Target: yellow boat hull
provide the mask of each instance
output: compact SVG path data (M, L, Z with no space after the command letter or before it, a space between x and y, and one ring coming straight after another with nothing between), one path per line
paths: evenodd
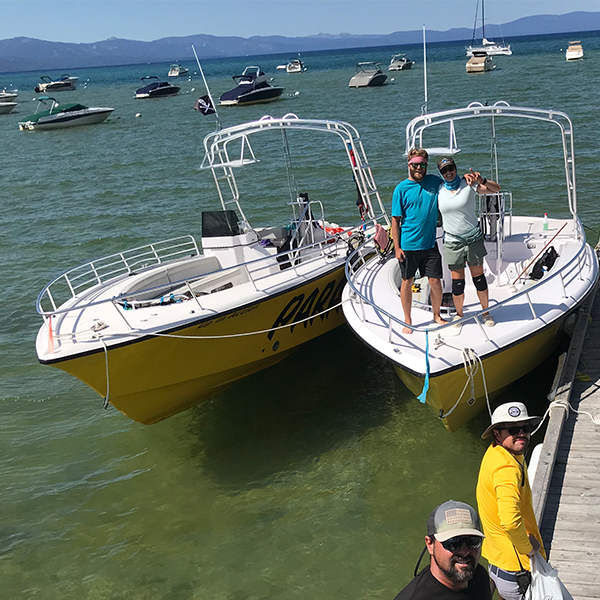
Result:
M344 268L341 266L320 277L265 300L205 319L163 336L149 336L101 351L65 360L46 362L78 378L104 397L108 394L109 402L128 417L143 424L152 424L185 410L221 391L234 382L270 366L285 358L300 345L341 325L345 321L339 303L345 281ZM239 334L261 331L265 333L246 335ZM108 379L105 371L108 358Z
M544 361L558 345L561 322L555 323L524 340L483 359L482 364L489 399L497 396L509 385L525 375ZM430 374L429 385L426 401L438 414L445 415L452 410L442 421L447 430L454 432L486 408L485 391L481 367L474 378L474 403L471 398L471 386L464 368L461 363L453 369L437 376ZM411 392L418 396L423 391L424 377L409 372L394 364L395 370L402 381Z

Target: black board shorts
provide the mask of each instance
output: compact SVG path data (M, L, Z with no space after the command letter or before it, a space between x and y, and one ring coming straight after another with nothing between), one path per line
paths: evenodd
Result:
M418 268L421 275L433 278L442 279L442 259L437 244L432 249L422 250L405 251L405 260L399 262L403 281L413 279Z

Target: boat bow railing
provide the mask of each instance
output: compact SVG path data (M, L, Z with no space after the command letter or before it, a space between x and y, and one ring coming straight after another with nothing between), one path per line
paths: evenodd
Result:
M534 284L516 292L510 297L490 305L488 309L482 309L470 314L459 321L453 321L443 325L435 324L424 326L415 326L407 324L397 317L376 304L363 293L355 283L354 279L359 270L365 268L369 260L378 260L372 257L375 252L372 240L367 240L348 257L345 268L346 278L351 291L350 296L354 301L358 301L360 305L359 316L364 323L367 319L365 306L370 306L377 314L388 322L388 342L392 343L394 325L405 327L415 331L427 334L434 333L440 333L445 329L454 325L466 323L472 321L478 324L485 338L490 341L481 319L483 313L491 313L511 303L515 303L525 298L530 309L532 319L539 318L530 294L541 285L556 278L560 280L563 298L567 297L564 273L575 269L578 278L582 279L583 268L588 260L587 245L584 237L581 246L575 255L564 265L554 273L546 272L541 280ZM397 260L393 256L387 260Z
M82 310L94 306L111 303L130 330L134 330L126 315L128 310L137 308L136 297L149 297L160 299L163 295L168 304L172 290L179 289L189 292L190 297L203 310L202 300L193 291L193 284L207 278L224 275L242 269L255 289L259 290L262 281L281 271L281 262L286 263L288 269L298 277L306 276L306 266L319 261L326 265L339 256L342 251L346 256L352 249L352 235L358 233L363 237L366 231L373 231L376 223L385 223L388 215L383 214L343 231L338 232L314 243L302 245L284 252L237 264L157 286L145 288L98 300L92 300L62 308L63 301L57 301L54 289L59 287L63 295L66 287L70 298L74 298L99 284L121 276L134 275L153 265L172 264L174 259L185 257L191 251L190 257L201 256L196 243L191 236L161 242L115 254L84 264L61 275L46 286L39 295L36 306L37 311L44 319ZM192 241L188 244L172 244L187 237ZM43 307L44 302L50 302L51 308Z
M62 274L45 286L38 296L36 307L39 314L56 313L60 305L67 300L76 296L97 285L118 277L128 275L151 266L171 261L178 258L198 256L200 252L198 245L193 237L189 235L170 239L154 243L106 256L71 269ZM43 306L43 302L49 302L53 310L46 310Z

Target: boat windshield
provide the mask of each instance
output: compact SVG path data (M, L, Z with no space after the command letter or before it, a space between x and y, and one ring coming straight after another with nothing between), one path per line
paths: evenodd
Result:
M357 71L370 72L376 72L380 70L380 63L370 62L361 62L363 63L358 63L357 70Z

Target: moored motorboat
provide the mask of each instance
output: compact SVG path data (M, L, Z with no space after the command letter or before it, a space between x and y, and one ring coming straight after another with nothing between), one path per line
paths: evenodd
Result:
M478 14L479 0L477 0L476 12L471 46L466 47L466 55L470 57L476 52L486 52L487 55L491 57L496 56L508 56L512 55L511 46L503 41L501 43L486 39L485 28L485 5L484 0L481 0L481 18L482 40L481 44L477 44L475 40L477 31Z
M351 79L349 83L349 87L370 87L381 86L385 84L387 80L387 75L383 73L380 67L380 63L370 62L361 62L357 64L356 74Z
M512 52L510 44L496 42L488 40L484 37L480 45L472 44L466 48L466 55L470 57L476 52L485 52L490 56L511 56Z
M168 76L171 77L177 77L187 75L189 71L188 69L178 64L172 64L169 69Z
M0 102L6 103L7 102L13 102L17 99L18 95L18 90L9 90L5 89L1 91L0 92Z
M79 378L130 418L148 425L184 410L242 378L282 360L298 346L340 325L344 319L338 302L345 282L344 266L350 247L374 231L374 222L387 220L358 132L348 123L329 120L304 120L288 114L282 118L266 118L221 130L206 136L203 167L212 171L222 210L203 212L201 245L191 235L159 242L96 260L66 272L46 286L38 296L37 311L45 319L35 342L40 363L51 365ZM340 153L350 161L348 177L323 191L323 197L314 200L283 183L280 194L255 183L261 166L249 139L268 137L267 147L273 149L273 140L283 144L275 152L282 173L290 168L295 139L301 149L321 135L341 142L338 154L322 149L319 158L339 166ZM358 191L357 214L351 221L356 225L343 228L326 222L322 198L353 195ZM278 198L280 219L287 220L282 209L291 208L291 219L262 227L248 224L253 201L264 207L266 198ZM235 169L254 164L251 184L244 194ZM273 174L275 166L271 161L263 162L265 177ZM299 150L292 163L300 167L301 157L312 160ZM303 169L304 177L310 179L311 169Z
M72 91L76 89L76 82L79 78L72 78L67 75L63 75L60 80L53 80L48 76L45 75L40 77L40 83L33 89L37 93L52 93L66 91Z
M220 97L220 104L224 106L256 104L257 103L267 103L279 99L285 88L270 85L267 81L265 73L261 71L259 66L249 66L244 69L242 74L233 76L233 80L238 84L235 88L224 93Z
M490 56L484 51L475 51L467 62L466 65L466 72L470 74L486 72L494 69L495 67Z
M151 81L144 86L136 90L134 98L139 99L155 98L175 95L178 94L181 88L179 86L175 86L168 82L162 82L155 76L146 76L141 79L145 82Z
M290 59L286 67L286 73L300 73L306 71L306 67L299 57L295 59Z
M450 431L454 431L478 413L508 386L544 361L558 344L563 323L584 301L598 277L598 262L595 252L586 242L583 226L578 217L574 158L573 125L568 116L558 111L513 107L501 102L489 107L475 102L466 108L427 114L412 120L407 127L407 149L426 146L424 138L432 128L451 128L468 120L464 127L478 135L471 140L471 150L481 149L482 133L489 129L491 139L491 177L498 181L498 138L501 127L526 129L533 143L549 143L544 127L534 138L531 127L544 123L559 127L564 157L556 160L556 168L564 167L566 191L550 189L555 201L567 198L566 218L545 219L541 216L513 215L512 193L504 191L479 197L479 212L487 254L484 265L484 274L489 285L490 313L496 325L488 328L472 280L467 278L465 297L466 314L463 319L441 326L433 323L427 279L414 279L411 326L404 323L397 316L403 314L398 290L401 278L398 262L393 255L383 260L376 258L360 260L374 250L368 244L349 259L347 271L348 284L343 293L344 312L350 326L364 342L389 360L408 389L432 406ZM452 301L450 272L444 267L442 315L449 321L456 315ZM511 157L532 151L521 136ZM510 172L506 178L520 184L519 173L511 179ZM413 331L404 335L403 327Z
M567 48L566 53L566 60L568 61L577 60L583 58L584 54L582 46L581 41L570 41Z
M11 112L17 106L17 102L10 102L0 101L0 114L7 114Z
M396 54L392 56L388 69L390 71L394 71L409 70L415 62L410 60L406 57L406 54Z
M38 103L35 113L26 117L18 123L20 131L56 129L95 124L104 122L115 109L107 107L88 107L79 103L61 104L52 97L42 96L37 99Z

